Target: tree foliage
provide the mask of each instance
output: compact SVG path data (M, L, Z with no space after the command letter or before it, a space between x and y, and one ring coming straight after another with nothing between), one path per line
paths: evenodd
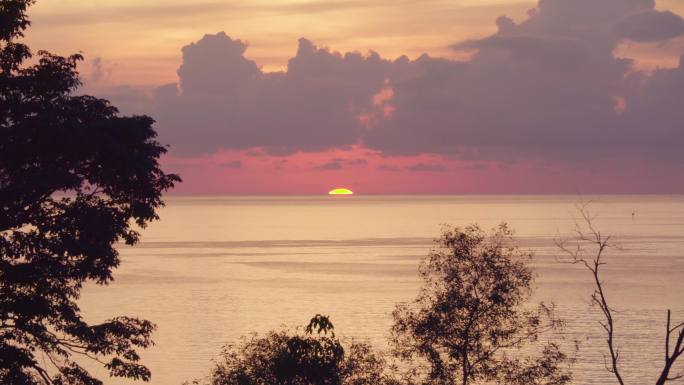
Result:
M388 385L396 383L386 374L386 361L374 352L366 343L352 342L346 346L333 333L334 328L328 317L318 315L311 320L304 333L288 330L272 331L263 336L254 334L243 339L240 344L226 346L210 377L206 381L196 380L195 384L207 383L213 385Z
M462 228L446 228L437 242L437 246L428 256L421 266L420 271L424 284L418 296L413 302L399 305L393 313L392 341L396 355L411 368L418 382L426 384L498 384L559 385L569 383L571 378L564 365L569 359L557 343L547 342L532 355L526 353L525 349L533 351L543 333L556 330L563 325L553 317L552 309L543 304L530 308L528 304L532 291L533 275L528 264L532 254L519 250L512 241L512 232L503 224L489 236L477 226Z
M80 85L77 68L81 55L62 57L40 50L35 57L27 46L17 41L29 24L26 12L33 0L0 0L0 384L101 384L77 362L77 356L100 361L110 375L145 380L150 378L150 371L140 363L136 349L152 345L151 334L155 327L149 321L120 316L95 326L85 322L76 301L85 282L108 284L120 260L113 244L120 241L133 246L139 239L138 229L157 218L156 209L163 205L161 194L180 180L176 175L164 174L157 161L167 150L157 142L152 119L146 116L122 117L108 101L85 95L77 96L73 93Z

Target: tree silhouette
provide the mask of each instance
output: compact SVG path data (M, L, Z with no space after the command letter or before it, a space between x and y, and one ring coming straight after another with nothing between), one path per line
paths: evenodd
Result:
M581 221L576 223L576 238L571 243L567 240L557 240L556 244L569 258L567 262L583 266L591 273L594 285L594 291L591 296L591 304L599 309L603 318L600 324L606 334L606 342L610 359L606 359L606 370L613 374L618 384L626 385L620 367L620 350L616 341L616 323L615 310L609 303L604 281L602 277L602 267L607 264L606 255L609 250L617 247L610 235L605 235L593 225L593 218L589 212L590 201L578 205L577 209L581 216ZM677 360L684 355L684 322L673 324L671 310L667 309L664 338L664 363L659 375L655 382L656 385L664 385L684 378L684 372L673 373Z
M446 228L438 242L438 247L424 260L420 271L424 284L417 299L411 303L399 305L393 313L395 322L392 331L392 341L396 355L410 367L418 383L446 385L455 384L560 385L569 383L571 379L563 364L571 361L556 342L546 342L535 355L525 353L523 349L532 349L543 333L555 330L562 326L561 322L553 317L552 308L539 304L536 309L527 307L532 291L533 274L527 263L532 255L519 250L511 240L512 233L504 223L489 236L477 226L461 228Z
M35 57L27 46L17 42L29 24L25 11L33 0L1 0L0 5L0 384L102 384L76 362L83 358L96 360L104 365L111 376L148 380L151 372L140 363L136 349L150 346L154 325L149 321L126 317L118 317L96 325L85 323L76 302L84 282L91 281L103 285L112 281L112 272L119 264L118 254L113 245L120 241L133 246L139 239L138 229L157 218L156 209L163 205L160 194L180 181L179 176L164 174L157 161L167 150L157 142L152 119L146 116L122 117L108 101L89 96L77 96L73 94L80 84L76 67L82 56L60 57L41 50Z
M345 346L333 333L334 327L327 316L316 315L302 333L285 330L271 332L261 337L255 334L243 339L242 344L226 346L210 377L205 380L195 380L193 384L230 385L398 385L386 372L386 363L383 358L375 353L368 344L353 342Z

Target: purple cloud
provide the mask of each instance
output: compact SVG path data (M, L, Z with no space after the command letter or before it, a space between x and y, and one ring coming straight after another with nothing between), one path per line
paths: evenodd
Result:
M622 41L661 42L684 35L683 18L670 12L656 10L654 0L543 0L520 24L505 16L495 20L499 31L485 38L455 43L453 49L475 51L470 61L453 61L424 55L413 61L403 57L393 60L382 59L377 53L336 53L301 38L297 52L283 72L266 73L245 56L247 44L221 33L207 36L183 48L183 62L178 72L179 83L158 88L151 97L162 141L172 144L174 153L187 156L211 153L222 149L237 150L258 148L267 153L280 155L361 145L386 155L440 154L467 160L495 160L506 164L520 159L549 162L592 162L607 157L684 162L684 129L681 124L684 119L684 67L657 70L650 74L635 71L632 60L615 57L613 51ZM347 166L339 162L328 167Z
M233 40L223 33L214 35L207 35L199 41L183 48L183 63L179 71L180 85L177 89L166 88L159 91L157 108L160 130L167 140L176 144L179 153L192 154L211 152L220 149L240 149L258 147L281 154L299 151L315 151L358 143L363 127L355 116L364 113L373 96L382 85L391 62L382 60L375 54L364 56L354 53L342 55L318 48L304 38L300 40L297 55L290 60L287 73L263 73L254 62L243 57L247 45L239 40Z
M368 165L368 161L364 159L344 159L336 158L314 168L320 170L341 170L348 167L364 167Z
M446 172L447 168L443 165L437 164L431 164L419 163L414 165L407 167L407 170L415 172Z
M634 41L641 42L663 41L684 35L684 19L678 15L668 11L661 12L653 10L650 10L632 15L615 25L615 32L620 36Z

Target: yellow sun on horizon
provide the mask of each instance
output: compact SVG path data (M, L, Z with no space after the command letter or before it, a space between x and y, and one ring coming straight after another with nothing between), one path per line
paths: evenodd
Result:
M345 188L337 188L328 192L328 195L352 195L355 193L349 189Z

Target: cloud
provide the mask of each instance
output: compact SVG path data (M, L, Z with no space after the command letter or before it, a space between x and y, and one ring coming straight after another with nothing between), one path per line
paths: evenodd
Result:
M429 164L419 163L408 167L407 170L415 172L446 172L447 168L443 165L435 164Z
M236 160L232 161L226 162L219 164L219 167L230 169L239 169L243 167L242 161L238 160Z
M316 170L341 170L348 167L364 167L368 165L368 161L364 159L343 159L337 158L329 161L319 166L315 167Z
M92 67L90 79L96 82L100 80L105 76L105 72L103 68L102 58L101 57L97 57L93 59L92 63Z
M222 33L207 36L184 47L178 83L160 87L151 96L162 142L171 144L175 155L194 156L225 150L245 150L270 156L360 146L387 156L437 154L463 160L492 160L508 164L520 161L582 163L609 157L684 162L681 101L684 97L684 67L657 70L650 74L636 72L632 59L616 57L612 52L624 41L660 43L684 34L682 18L670 12L656 10L653 0L541 0L528 18L518 23L504 16L496 19L497 32L481 39L456 42L452 49L474 51L469 61L455 61L424 55L412 61L405 56L391 61L373 53L337 53L300 38L296 55L289 60L286 70L275 73L264 72L257 63L245 57L249 44ZM338 170L349 165L337 159L319 167ZM439 171L432 164L415 164L415 171Z
M396 172L401 171L401 168L397 166L386 164L382 164L377 167L377 170L381 171L392 172Z
M353 166L360 166L362 167L368 165L368 161L365 159L347 159L343 161L345 162L345 164Z
M87 93L91 91L97 91L101 90L103 85L108 84L104 88L108 90L112 94L121 93L121 88L131 88L124 86L119 86L118 92L112 92L114 87L109 84L113 74L116 64L106 60L101 57L97 56L85 62L86 68L81 75L81 79L83 83L83 87L80 91Z
M327 171L335 170L339 170L343 169L343 167L342 163L338 160L335 160L328 162L317 167L316 168L316 169L321 170L329 170Z
M659 32L647 34L635 26L650 24L665 14L654 10L654 1L608 0L599 2L584 0L545 0L520 25L507 18L498 18L498 32L488 37L453 44L453 49L478 51L470 61L427 72L409 82L393 83L395 112L392 120L384 120L366 135L365 144L389 154L406 155L422 153L441 153L466 159L493 159L510 162L520 159L571 162L593 161L602 157L661 157L661 149L669 150L668 140L657 133L667 126L651 124L663 120L673 120L681 113L671 106L677 91L661 86L647 98L641 97L658 74L651 78L643 74L634 74L632 60L614 57L613 50L624 39L647 41L670 39L678 33L673 21ZM652 112L651 117L638 121L634 115L646 103L645 111ZM680 72L675 71L669 75L675 84ZM664 104L648 103L654 98Z
M395 172L406 171L420 173L427 173L444 172L448 171L448 167L444 164L428 163L419 162L419 163L412 164L407 166L401 166L389 164L382 164L375 168L379 171L388 172Z
M152 93L147 90L135 87L125 85L117 86L110 86L103 90L95 85L91 82L86 82L81 91L85 94L89 94L93 93L102 96L111 101L113 105L117 107L123 114L132 115L150 114L155 109L155 105L158 101Z
M626 105L625 113L620 116L626 134L615 139L618 144L634 152L649 148L655 157L670 162L676 162L680 166L684 165L684 153L681 149L684 144L684 110L681 105L684 98L684 55L682 55L678 68L655 70L651 76L645 77L634 76L632 87L627 90Z
M684 20L680 16L668 11L662 12L651 10L645 12L641 12L626 18L615 26L615 31L620 36L638 42L649 42L667 40L684 35Z
M175 145L178 152L189 155L211 152L221 149L240 149L260 147L270 152L285 154L298 151L313 151L356 144L362 134L362 126L357 118L358 114L364 113L374 95L382 86L391 63L383 60L376 54L364 56L358 53L338 54L315 46L307 40L301 38L296 56L289 61L287 73L263 73L253 61L243 57L247 44L239 40L233 40L224 33L207 35L199 41L183 48L183 63L178 72L180 81L178 88L167 87L157 91L157 113L160 129L165 139Z

